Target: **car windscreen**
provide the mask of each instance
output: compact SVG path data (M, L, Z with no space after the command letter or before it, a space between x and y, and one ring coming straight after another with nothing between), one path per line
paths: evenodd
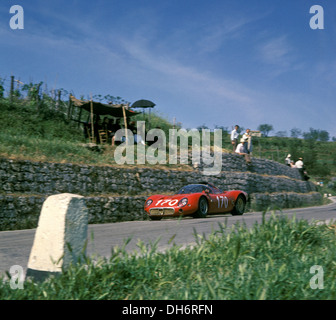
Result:
M207 187L203 185L198 185L194 184L196 185L188 185L180 189L176 194L184 194L199 193L204 191Z

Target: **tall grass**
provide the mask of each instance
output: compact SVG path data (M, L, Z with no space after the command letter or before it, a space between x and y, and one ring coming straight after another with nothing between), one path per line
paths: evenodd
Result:
M256 300L260 299L273 300L336 299L335 281L336 271L336 241L335 229L331 226L311 224L304 220L297 221L286 217L271 217L260 224L256 224L250 229L243 225L228 229L223 225L219 225L219 230L211 234L207 239L197 236L197 245L182 250L179 246L174 245L164 253L157 251L155 243L151 245L138 244L138 253L127 253L125 248L113 248L109 259L94 260L86 256L86 263L68 268L58 278L50 278L42 283L35 283L30 280L25 281L24 290L11 290L7 281L0 285L0 299L112 299L155 300L170 299L190 300L237 299ZM324 289L311 289L310 282L313 276L310 272L310 268L315 265L322 266L324 273Z

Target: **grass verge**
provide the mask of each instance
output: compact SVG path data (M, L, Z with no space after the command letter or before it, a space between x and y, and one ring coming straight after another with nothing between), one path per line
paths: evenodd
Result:
M56 278L52 277L39 284L28 279L24 284L24 289L11 290L8 281L0 281L0 299L8 300L29 299L40 299L45 300L62 299L66 300L77 299L103 300L107 299L160 300L168 299L195 300L234 300L238 299L255 300L261 299L278 300L335 299L336 295L336 237L334 225L321 225L305 221L272 215L267 219L263 219L262 224L256 224L250 229L243 225L237 225L229 230L223 225L219 225L219 230L213 233L207 238L196 236L197 245L183 249L175 245L163 253L157 251L156 244L148 245L138 243L140 253L128 253L124 247L112 249L111 257L96 261L85 256L85 263L71 266ZM312 289L315 274L309 270L316 265L323 267L322 281L323 289Z

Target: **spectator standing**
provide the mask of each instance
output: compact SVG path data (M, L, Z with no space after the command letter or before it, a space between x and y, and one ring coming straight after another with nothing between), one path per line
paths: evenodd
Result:
M246 131L243 135L244 145L247 155L248 154L252 153L253 148L252 143L252 137L250 133L250 129L246 129Z
M231 132L231 143L233 147L233 151L234 153L236 149L238 144L238 140L239 134L238 129L239 131L239 126L237 125L236 124L234 128Z

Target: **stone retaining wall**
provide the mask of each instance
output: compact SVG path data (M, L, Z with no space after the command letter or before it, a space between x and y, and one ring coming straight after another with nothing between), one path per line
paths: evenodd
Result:
M162 169L139 167L110 167L23 161L0 159L0 230L9 230L36 227L42 205L47 196L60 193L72 193L84 196L89 210L89 223L98 223L145 219L143 208L144 201L149 195L157 193L173 193L186 184L204 181L208 181L225 190L238 189L246 191L250 196L250 207L260 210L271 205L284 208L318 204L322 197L316 192L316 188L312 183L301 180L298 171L270 160L252 159L252 167L248 169L243 158L237 155L223 154L223 171L218 176L204 176L200 169L179 170L170 168Z
M116 196L112 197L85 197L85 201L89 212L89 223L91 224L127 221L142 220L148 219L144 212L143 207L147 196ZM0 195L0 231L36 228L43 203L47 197L45 196L26 196ZM305 193L307 194L291 193L278 193L266 194L254 193L250 195L250 200L248 205L248 209L256 211L261 211L267 209L293 208L297 207L317 205L321 203L321 195L317 192Z
M83 195L92 195L113 194L128 195L149 194L155 192L174 192L185 184L198 182L204 180L211 182L223 189L241 189L249 193L256 192L277 192L281 191L302 193L315 191L315 186L308 182L302 181L297 170L272 161L253 159L253 167L248 171L243 159L238 156L227 154L223 159L223 171L218 176L205 176L198 170L183 171L172 169L155 169L138 167L128 168L66 164L8 160L0 159L0 192L14 194L38 194L49 195L57 193L77 193Z

